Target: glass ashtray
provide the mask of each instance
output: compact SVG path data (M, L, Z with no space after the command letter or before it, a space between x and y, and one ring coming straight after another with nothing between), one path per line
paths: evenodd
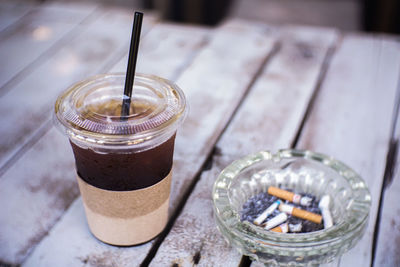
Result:
M273 154L267 151L263 151L247 156L232 163L223 170L215 182L212 193L216 225L227 241L241 253L248 256L252 259L263 263L267 266L315 266L333 261L354 246L362 236L366 229L371 202L371 196L366 184L360 176L345 164L328 156L309 151L286 149ZM332 227L317 231L306 233L278 233L266 230L247 221L240 221L240 213L245 202L250 198L268 190L268 186L273 186L290 189L296 192L314 195L318 201L323 195L329 195L331 200L329 208L334 222Z

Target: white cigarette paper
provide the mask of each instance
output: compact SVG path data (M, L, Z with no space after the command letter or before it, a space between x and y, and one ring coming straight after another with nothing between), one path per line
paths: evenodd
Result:
M301 232L302 228L302 223L297 223L299 224L289 224L289 228L290 232L296 233Z
M299 203L301 204L299 205L306 206L310 206L312 201L312 198L305 196L301 198Z
M268 216L274 212L281 203L281 202L279 199L272 204L261 214L254 220L254 224L258 225L262 224L262 223Z
M324 195L321 199L319 203L319 207L321 211L323 219L324 225L324 229L326 229L333 226L333 222L331 214L329 209L330 199L329 195Z
M287 220L288 217L286 213L280 213L280 214L276 216L265 223L264 229L269 230L273 228L278 225L279 225L283 223Z

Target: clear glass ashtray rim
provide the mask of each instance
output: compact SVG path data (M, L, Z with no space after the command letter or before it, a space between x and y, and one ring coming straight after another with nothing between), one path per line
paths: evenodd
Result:
M367 185L357 173L345 164L333 158L323 154L312 152L308 150L287 149L283 149L273 154L268 151L261 151L257 153L249 155L232 163L223 170L216 180L213 187L212 195L216 220L220 227L224 227L234 238L261 248L266 248L305 249L328 246L345 242L364 230L367 222L371 203L371 197ZM342 177L347 180L350 186L351 190L361 190L358 195L364 197L359 199L355 198L352 200L361 202L362 210L357 212L358 217L354 219L352 225L342 222L335 225L328 229L320 230L315 232L298 234L287 234L277 233L265 230L248 222L242 222L238 213L233 209L229 195L229 189L232 183L239 174L247 168L254 164L265 160L276 161L290 158L302 158L320 163L331 168ZM223 214L230 213L228 220Z

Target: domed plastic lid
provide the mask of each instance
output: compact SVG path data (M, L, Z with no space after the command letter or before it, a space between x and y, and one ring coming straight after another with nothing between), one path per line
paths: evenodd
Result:
M131 101L129 116L121 117L121 108L124 95L123 91L125 80L125 73L99 75L76 84L60 95L56 102L55 109L56 118L68 135L76 141L100 145L133 145L142 143L146 141L163 137L167 138L173 134L186 115L186 103L183 91L173 83L167 80L152 75L136 74Z

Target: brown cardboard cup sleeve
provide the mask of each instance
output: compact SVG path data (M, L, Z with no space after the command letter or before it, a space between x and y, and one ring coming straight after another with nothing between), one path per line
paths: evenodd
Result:
M77 178L84 206L89 227L92 233L100 240L106 243L115 245L126 246L138 244L148 241L158 235L164 228L167 223L171 180L171 171L163 180L149 187L141 189L129 191L113 191L101 189L93 186L87 183L77 175Z

